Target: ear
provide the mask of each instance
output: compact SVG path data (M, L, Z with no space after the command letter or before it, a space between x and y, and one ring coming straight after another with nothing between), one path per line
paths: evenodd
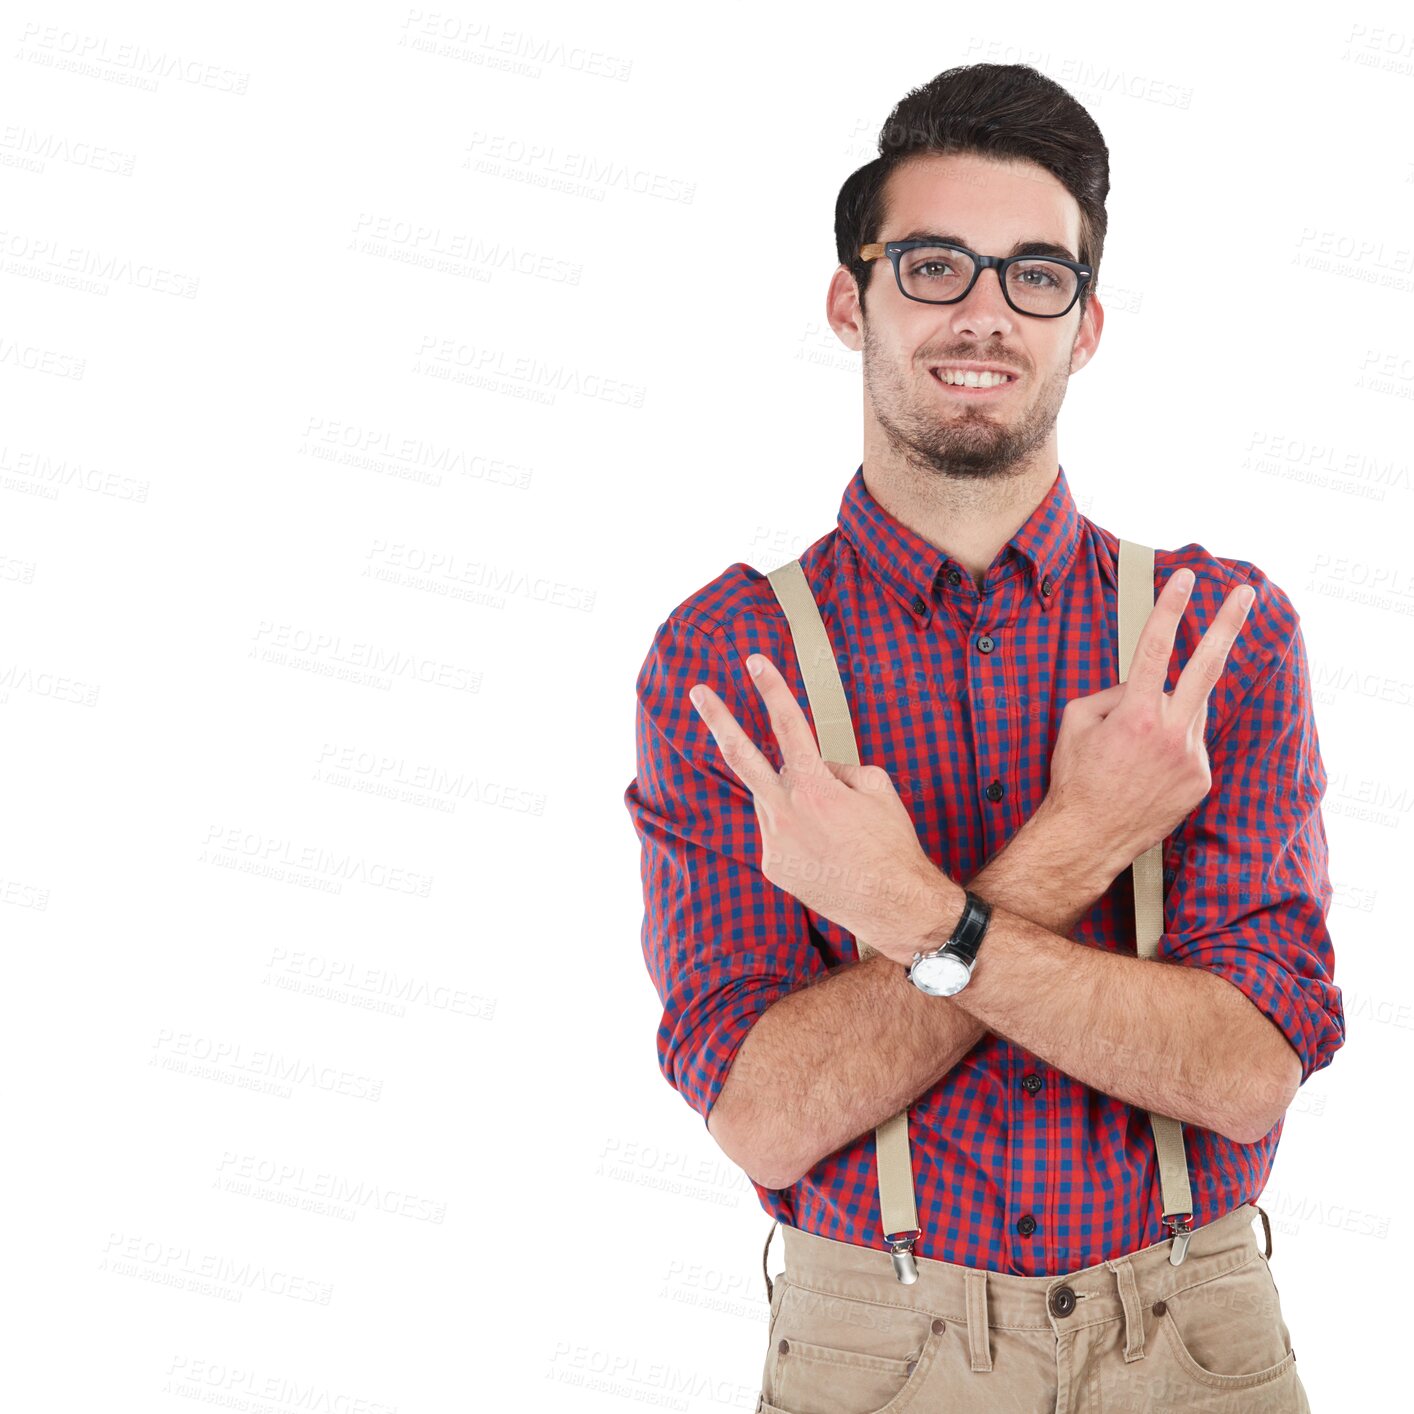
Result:
M1104 310L1098 296L1092 293L1086 302L1086 308L1080 322L1072 349L1070 372L1076 373L1089 362L1097 350L1104 321Z
M853 275L844 265L839 265L832 276L826 297L826 316L831 326L844 344L853 351L861 351L864 343L863 312L860 305L858 288Z

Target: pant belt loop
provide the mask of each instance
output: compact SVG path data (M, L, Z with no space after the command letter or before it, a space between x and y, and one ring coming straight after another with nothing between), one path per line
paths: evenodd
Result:
M1124 1359L1129 1363L1144 1357L1144 1333L1140 1302L1134 1272L1127 1258L1106 1260L1106 1264L1115 1274L1122 1303L1125 1321L1125 1340Z
M1265 1234L1266 1250L1263 1256L1269 1260L1272 1254L1272 1233L1268 1216L1259 1204L1254 1204L1262 1219Z
M767 1265L770 1243L779 1224L778 1221L773 1221L768 1232L763 1252L763 1274L765 1281L768 1305L772 1300L773 1294L773 1285Z
M975 1371L991 1371L993 1367L990 1352L987 1294L987 1271L972 1269L965 1273L966 1304L971 1367Z

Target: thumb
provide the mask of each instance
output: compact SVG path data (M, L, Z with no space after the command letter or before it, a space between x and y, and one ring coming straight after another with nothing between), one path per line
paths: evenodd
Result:
M860 765L831 761L822 759L822 764L841 782L853 789L859 789L859 777L864 768Z
M1116 709L1123 700L1127 684L1120 683L1085 696L1074 699L1068 705L1073 714L1087 720L1101 720Z
M827 766L837 778L853 790L865 792L882 790L897 794L891 777L885 769L872 764L862 764L858 765L832 762L825 762Z

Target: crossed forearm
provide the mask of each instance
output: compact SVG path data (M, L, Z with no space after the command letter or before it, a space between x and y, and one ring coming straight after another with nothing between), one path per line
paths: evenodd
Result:
M912 985L898 962L877 954L837 969L777 1001L757 1020L740 1047L707 1124L724 1151L764 1187L787 1188L822 1159L894 1115L932 1088L990 1028L950 998L928 996ZM970 883L971 888L1021 921L1029 919L1079 953L1091 952L1064 939L1104 892L1114 875L1078 853L1063 831L1047 830L1040 815L1032 817Z
M1079 946L1038 920L1031 921L1003 899L995 907L969 984L952 1000L975 1021L1097 1090L1147 1110L1216 1131L1240 1143L1254 1143L1270 1131L1290 1103L1300 1079L1300 1060L1281 1031L1225 978L1202 969ZM954 916L962 911L962 887L956 886ZM928 946L939 946L952 927L949 923Z

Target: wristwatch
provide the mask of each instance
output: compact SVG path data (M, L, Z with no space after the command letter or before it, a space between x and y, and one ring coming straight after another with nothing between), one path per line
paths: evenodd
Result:
M928 952L915 952L907 974L910 981L923 992L935 996L950 996L960 992L969 982L978 952L991 916L991 906L970 890L965 890L965 902L961 916L947 941L938 948Z

